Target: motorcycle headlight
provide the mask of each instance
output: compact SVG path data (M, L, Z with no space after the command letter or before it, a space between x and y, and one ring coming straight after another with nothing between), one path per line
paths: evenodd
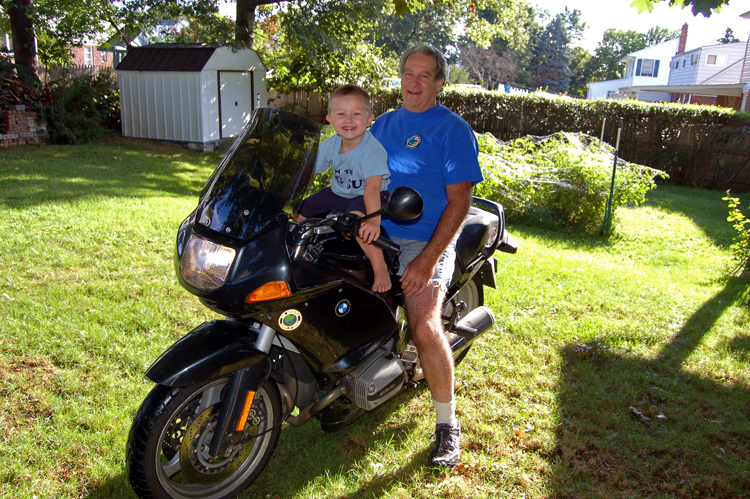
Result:
M180 267L182 274L186 281L195 287L204 291L213 291L219 288L224 284L236 254L234 249L214 243L195 234L191 234L180 262Z

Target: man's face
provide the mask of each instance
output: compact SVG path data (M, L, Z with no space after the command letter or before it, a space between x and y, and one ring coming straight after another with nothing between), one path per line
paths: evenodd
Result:
M409 111L419 113L427 110L436 105L436 98L444 84L444 79L436 79L437 62L434 56L416 53L407 58L401 80L401 90L405 108Z

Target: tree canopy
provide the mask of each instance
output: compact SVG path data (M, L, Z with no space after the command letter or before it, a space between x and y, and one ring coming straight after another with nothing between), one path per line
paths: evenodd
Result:
M631 6L637 8L639 13L646 11L652 12L655 5L663 1L668 2L670 7L676 7L685 8L690 7L694 17L701 13L706 17L710 17L712 13L718 13L723 5L728 4L729 0L632 0Z

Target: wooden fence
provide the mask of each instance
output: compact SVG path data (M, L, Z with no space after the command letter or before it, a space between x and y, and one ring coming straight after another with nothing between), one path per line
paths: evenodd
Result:
M42 82L47 82L61 78L65 76L69 76L75 78L83 76L97 76L100 74L105 74L107 75L114 74L114 69L110 67L101 66L68 65L68 66L46 68L39 66L38 71L39 77Z

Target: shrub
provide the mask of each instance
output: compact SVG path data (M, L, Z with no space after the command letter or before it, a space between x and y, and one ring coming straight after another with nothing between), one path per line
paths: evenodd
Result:
M750 189L750 113L724 108L674 103L653 103L631 100L584 100L542 93L510 94L499 91L474 90L469 92L447 87L438 96L439 102L460 115L479 133L491 133L502 140L510 140L531 135L544 136L562 131L583 133L597 137L601 136L604 123L604 142L615 144L619 119L623 120L619 156L628 161L658 168L670 174L670 182L679 185L699 185L708 188L742 190ZM398 88L379 91L373 98L373 108L376 115L402 106L402 99Z
M571 229L591 234L600 232L603 227L605 211L609 195L614 157L614 148L594 138L583 134L571 134L562 132L546 137L527 137L508 142L499 142L490 134L479 135L480 161L486 180L476 188L476 195L497 201L504 205L511 219L545 227ZM647 192L656 187L655 178L667 176L661 171L618 159L612 207L610 231L614 232L617 220L616 208L629 203L637 205L644 201Z
M114 81L114 77L106 74L102 74L95 76L65 77L50 84L43 112L49 130L51 141L56 143L67 144L85 143L102 136L112 130L119 130L119 95Z
M730 191L727 191L727 196L721 199L728 201L729 213L727 220L730 222L737 233L734 239L734 243L730 246L734 263L728 270L729 274L733 275L742 273L750 268L750 220L742 213L738 207L740 203L739 199L730 196Z

